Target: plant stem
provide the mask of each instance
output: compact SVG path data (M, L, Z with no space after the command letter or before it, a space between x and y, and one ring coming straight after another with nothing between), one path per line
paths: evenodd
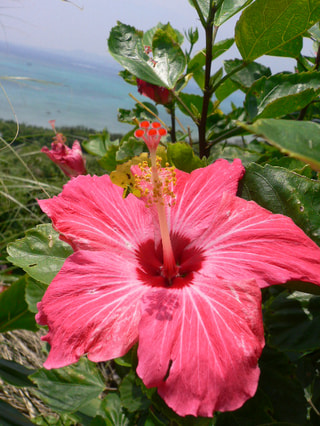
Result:
M173 105L169 108L171 119L171 132L170 130L171 138L172 142L176 142L176 131L175 114L175 106L173 102Z
M190 117L194 122L197 126L199 121L188 107L182 100L179 96L178 93L173 91L174 92L172 92L175 98L183 107L188 113Z
M202 25L204 26L202 27L206 27L206 22L201 10L198 4L197 0L192 0L192 2L197 12Z
M206 126L208 110L210 102L211 97L213 92L210 86L211 69L212 59L212 50L214 39L217 33L218 27L214 27L213 22L216 8L214 6L210 8L209 15L206 24L205 28L206 42L206 50L205 73L205 78L203 94L203 102L200 121L198 125L199 145L199 149L200 159L204 156L208 157L209 153L209 149L207 145L206 138Z
M313 102L312 100L310 103L303 108L302 108L300 112L297 120L299 121L303 121L306 115L308 108ZM320 66L320 43L319 45L315 61L315 65L313 69L316 71L318 71Z
M316 57L315 64L315 70L319 70L320 64L320 43L319 45Z
M229 73L227 74L219 81L212 87L212 93L214 93L221 84L222 84L232 76L241 70L249 65L249 62L243 62L243 63L236 67Z
M223 140L236 136L239 136L245 134L246 132L245 130L239 127L234 127L225 132L224 132L208 143L208 146L211 147L215 145Z

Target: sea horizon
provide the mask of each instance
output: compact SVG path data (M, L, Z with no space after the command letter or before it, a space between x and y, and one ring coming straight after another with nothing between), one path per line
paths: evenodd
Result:
M14 110L19 123L42 126L40 127L50 128L49 120L56 120L56 128L80 126L100 131L106 129L112 133L125 133L131 130L131 126L117 121L118 108L132 109L136 102L129 97L130 92L140 101L151 101L139 94L136 87L126 83L117 73L123 68L115 61L111 62L107 55L104 63L104 58L79 52L59 52L9 44L0 41L0 59L1 63L0 82L2 84L0 118L4 120L16 120L11 105ZM160 117L170 123L164 108L160 104L158 108ZM185 125L193 125L189 119L181 114L179 117ZM192 93L196 93L198 89L190 84L187 89ZM241 95L231 100L236 104L240 102Z

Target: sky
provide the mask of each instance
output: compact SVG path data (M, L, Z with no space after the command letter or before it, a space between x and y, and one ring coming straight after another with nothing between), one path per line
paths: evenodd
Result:
M43 49L51 49L67 51L79 51L101 56L108 56L106 40L112 27L116 25L117 21L132 25L145 31L160 22L166 23L170 20L172 26L182 31L189 27L199 25L195 9L186 0L74 0L74 5L62 0L1 0L0 13L0 40L11 43L36 47Z
M10 54L10 46L14 45L31 47L46 51L80 58L86 61L98 62L113 71L122 68L109 53L107 47L107 41L111 28L116 25L118 20L144 31L150 29L159 22L166 23L170 21L171 25L182 33L190 27L199 27L200 38L198 43L195 47L194 53L204 47L204 33L194 8L190 5L189 0L0 0L0 52ZM286 70L293 71L295 61L285 58L263 57L257 61L270 67L273 73ZM240 13L219 28L217 41L233 37L236 23ZM235 44L226 53L214 61L212 72L220 68L224 59L241 58Z
M107 41L111 28L116 25L118 20L142 30L150 29L159 22L166 23L170 21L171 25L182 32L191 27L199 27L200 37L197 50L201 49L204 44L203 32L195 10L187 0L71 0L75 3L64 0L1 0L0 11L0 41L4 42L7 49L10 50L10 44L14 44L64 52L72 52L79 55L84 54L88 57L105 58L106 62L111 64L114 62L107 50ZM272 68L274 72L292 67L294 62L287 59L269 57L258 61L266 64ZM219 29L217 40L234 37L234 28L239 15L232 18ZM240 56L234 45L225 56L229 59Z

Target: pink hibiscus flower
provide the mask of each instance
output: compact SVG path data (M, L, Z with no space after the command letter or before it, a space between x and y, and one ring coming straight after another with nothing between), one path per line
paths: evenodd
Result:
M162 169L156 163L155 149L165 131L156 123L143 122L135 135L144 139L150 150L152 166L149 170L146 164L135 170L142 197L138 199L131 194L123 200L121 188L112 184L108 176L80 176L67 184L59 196L39 202L42 210L50 216L62 239L71 245L74 251L50 285L38 307L37 321L50 329L44 339L50 343L51 349L45 367L49 369L62 367L75 362L84 354L95 363L122 356L138 342L138 363L137 372L147 387L157 387L160 395L178 415L212 416L215 411L235 410L256 392L259 376L258 359L264 345L260 287L284 283L289 280L302 280L320 284L320 249L288 217L273 214L254 203L236 197L236 191L244 169L239 159L230 164L225 159L188 174L178 170Z
M69 177L76 177L83 174L86 174L85 161L83 157L81 147L79 141L75 140L71 149L65 145L66 139L61 133L57 133L55 129L55 120L50 120L49 122L56 134L51 145L51 150L45 146L41 150L41 152L45 153L54 163L58 165L65 175Z

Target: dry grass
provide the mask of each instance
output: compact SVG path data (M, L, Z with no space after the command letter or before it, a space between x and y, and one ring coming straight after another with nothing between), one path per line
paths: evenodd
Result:
M42 330L36 333L24 330L16 330L16 331L0 334L0 357L4 359L14 361L30 369L39 369L44 361L44 355L41 350L41 336ZM23 388L18 388L5 384L0 378L0 399L5 401L18 410L27 417L31 419L41 415L45 416L54 415L50 409L44 405L42 401L37 398L33 393L31 389Z
M0 358L14 361L30 369L36 370L41 368L46 356L42 351L41 335L47 332L43 329L36 333L24 330L17 330L10 332L0 334ZM22 414L31 420L39 416L48 417L48 416L57 418L60 417L47 406L33 393L32 388L18 388L4 383L0 377L0 398L15 408ZM115 370L113 362L97 363L99 370L106 384L105 390L101 396L102 397L107 394L110 390L116 390L120 383L120 379Z

